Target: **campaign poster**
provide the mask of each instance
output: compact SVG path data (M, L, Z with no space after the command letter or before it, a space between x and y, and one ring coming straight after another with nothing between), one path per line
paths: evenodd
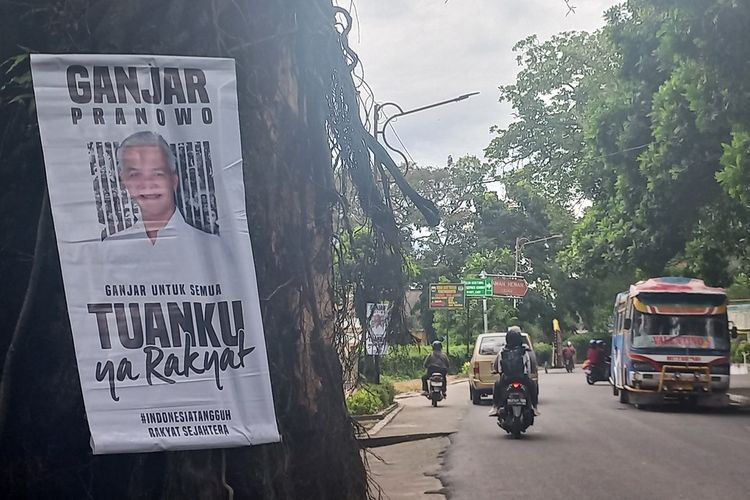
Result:
M367 330L365 340L365 349L367 355L386 355L388 348L386 335L390 312L390 304L386 302L382 303L367 303Z
M234 62L229 59L135 55L31 55L32 75L49 193L79 374L94 454L247 446L279 441L246 211Z

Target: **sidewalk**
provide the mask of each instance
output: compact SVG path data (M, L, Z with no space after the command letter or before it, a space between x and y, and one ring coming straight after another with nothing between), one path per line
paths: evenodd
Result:
M381 488L381 499L403 500L421 498L443 499L447 494L437 476L442 466L442 456L450 444L449 435L457 431L459 423L469 405L468 388L465 379L450 381L449 377L448 398L433 408L427 398L414 393L402 394L397 397L401 410L392 419L371 432L373 447L364 451L365 457L369 464L372 478ZM382 446L377 445L382 441L398 443Z
M735 402L743 404L750 404L750 374L732 374L730 377L730 388L729 390L730 398Z

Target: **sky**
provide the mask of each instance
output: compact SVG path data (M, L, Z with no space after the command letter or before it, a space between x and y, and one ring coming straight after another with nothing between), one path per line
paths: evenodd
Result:
M420 166L445 166L449 154L455 159L470 154L483 158L483 152L492 138L490 127L494 125L504 126L512 122L512 108L506 103L499 103L499 86L514 82L519 69L512 47L520 40L535 33L542 41L561 31L594 30L603 25L603 11L619 2L615 0L569 0L576 10L569 15L565 0L426 0L354 0L353 14L355 27L350 35L350 45L359 55L364 71L364 78L373 91L376 103L397 102L405 111L475 91L481 94L463 101L405 116L391 122L412 159ZM399 144L390 128L387 133L390 144ZM387 112L395 108L383 108Z

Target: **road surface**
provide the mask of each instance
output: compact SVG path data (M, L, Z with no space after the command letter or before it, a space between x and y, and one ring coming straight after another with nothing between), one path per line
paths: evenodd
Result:
M464 391L465 407L444 458L444 463L439 476L451 500L504 499L563 499L570 500L599 499L750 499L750 413L743 411L705 411L678 409L643 410L620 404L608 384L587 385L579 367L573 374L556 371L540 375L540 417L522 440L513 440L488 417L489 405L475 406L468 404L468 387L464 384L453 386L451 396Z

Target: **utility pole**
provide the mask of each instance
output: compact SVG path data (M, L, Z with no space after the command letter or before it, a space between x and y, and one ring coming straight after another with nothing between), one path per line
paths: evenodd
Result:
M483 333L488 333L488 320L487 305L487 301L486 297L482 297L483 313ZM487 275L485 271L482 271L480 274L481 278L485 279Z
M466 336L467 354L467 359L469 359L471 355L470 354L470 347L469 345L471 340L470 327L469 320L470 322L470 300L465 299L466 303L466 321L465 332Z

